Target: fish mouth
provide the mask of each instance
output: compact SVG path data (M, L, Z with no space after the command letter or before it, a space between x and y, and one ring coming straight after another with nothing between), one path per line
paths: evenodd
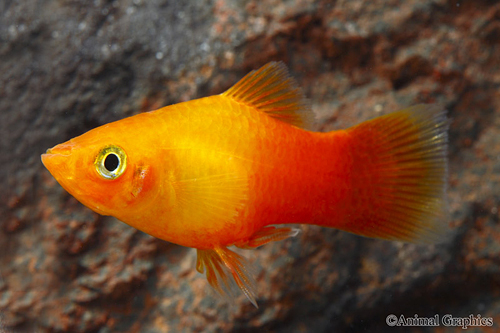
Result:
M64 174L66 177L72 173L67 173L69 165L69 158L71 155L74 145L66 143L63 143L47 150L46 153L41 155L41 160L44 165L53 176L59 181Z
M49 149L45 153L41 155L41 160L44 165L61 186L83 204L101 215L110 215L95 203L92 184L82 177L82 173L77 170L77 165L81 167L82 163L78 145L71 142L66 142Z

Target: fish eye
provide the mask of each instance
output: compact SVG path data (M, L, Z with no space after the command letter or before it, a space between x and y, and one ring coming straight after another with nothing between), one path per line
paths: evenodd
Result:
M117 178L121 176L124 172L126 168L127 164L127 156L125 152L121 147L114 145L110 145L101 149L97 155L94 164L96 168L97 173L103 178L112 180Z
M104 160L104 166L108 172L113 172L119 167L120 163L119 157L114 153L111 153L107 155Z

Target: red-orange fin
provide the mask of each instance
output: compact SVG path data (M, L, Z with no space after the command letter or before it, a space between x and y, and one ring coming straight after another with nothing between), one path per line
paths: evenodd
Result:
M285 227L277 228L273 226L266 226L261 229L255 233L248 239L234 244L236 246L240 248L246 249L255 248L263 245L273 241L279 241L283 240L287 238L296 236L301 230L297 228L293 228Z
M264 112L272 117L293 125L303 128L307 127L313 122L314 116L309 104L294 79L290 76L286 67L282 62L271 62L258 69L249 73L232 87L222 94L238 102L255 108L260 111Z
M256 308L257 307L256 296L256 283L253 277L255 272L251 264L242 256L224 247L217 247L213 249L197 249L197 261L196 268L199 273L206 273L207 280L217 293L226 299L230 300L236 297L238 293L239 288ZM258 247L272 241L277 241L296 236L300 231L300 229L287 227L279 228L272 226L266 226L258 231L248 239L235 244L235 246L246 249Z
M209 283L215 290L220 295L227 299L234 299L237 295L237 290L240 289L254 306L258 308L256 300L256 283L253 277L254 271L250 263L242 256L224 247L218 247L214 249L197 249L197 263L196 265L197 271L203 274L206 270L206 276Z
M433 243L443 241L449 233L448 220L448 209L446 195L448 169L447 165L448 123L444 110L437 106L425 105L417 105L412 107L362 123L348 130L352 144L354 201L357 208L352 219L343 224L340 228L364 236L421 243Z

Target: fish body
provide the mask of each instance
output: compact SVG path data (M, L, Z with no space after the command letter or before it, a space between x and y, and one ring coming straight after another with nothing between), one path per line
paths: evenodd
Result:
M303 128L311 114L307 103L282 64L271 63L256 71L252 72L225 93L169 106L104 125L48 150L42 157L42 161L59 183L86 206L103 215L111 215L138 229L161 239L198 250L198 271L207 273L208 282L221 294L230 293L233 281L255 305L255 291L246 260L226 247L233 245L248 249L296 235L297 229L287 227L275 228L281 224L311 224L336 228L370 237L409 241L431 242L439 240L445 229L445 204L447 124L444 113L435 107L420 105L366 122L349 129L322 133L308 131Z
M212 248L216 246L227 246L249 237L264 226L286 223L309 223L334 225L346 203L341 200L349 189L351 160L345 132L317 133L296 128L223 96L219 95L178 104L108 124L88 132L89 141L82 136L64 145L62 149L78 147L94 147L94 152L89 154L88 168L93 171L93 158L103 146L117 142L128 153L128 165L136 165L135 169L129 168L122 181L110 182L96 177L84 177L67 185L69 191L88 192L79 200L101 214L112 215L132 226L156 237L185 246L199 248ZM54 170L56 178L64 185L66 180ZM58 155L59 148L53 148L50 153ZM130 185L125 191L124 184Z

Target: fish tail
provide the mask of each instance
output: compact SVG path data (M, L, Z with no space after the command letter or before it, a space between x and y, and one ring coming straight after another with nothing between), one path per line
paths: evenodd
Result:
M352 180L352 217L342 225L341 229L365 236L386 239L422 243L433 243L443 241L448 230L448 209L446 197L448 167L447 162L447 152L448 138L447 134L448 122L445 111L436 106L424 105L417 105L412 107L362 123L347 130L353 144L352 157L353 167Z

